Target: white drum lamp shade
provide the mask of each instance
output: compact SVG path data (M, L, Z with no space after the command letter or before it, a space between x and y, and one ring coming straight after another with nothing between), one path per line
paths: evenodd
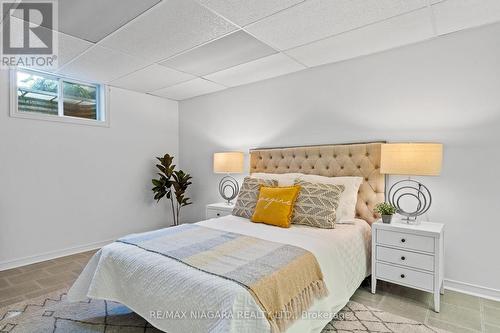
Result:
M443 145L439 143L392 143L388 144L383 144L381 150L381 167L380 172L384 174L405 175L436 176L440 174L442 165Z
M213 158L213 169L214 173L223 173L227 174L232 173L243 173L244 157L244 152L217 152L219 153L214 153Z

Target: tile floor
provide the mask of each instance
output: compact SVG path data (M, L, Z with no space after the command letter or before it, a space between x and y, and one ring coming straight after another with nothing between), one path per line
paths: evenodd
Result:
M70 286L78 276L88 261L95 251L90 251L34 264L8 270L0 271L0 307L42 295L60 289Z
M444 294L441 298L441 312L436 314L433 310L433 298L432 294L379 281L377 285L377 292L375 295L371 294L369 283L365 283L356 291L351 300L368 305L395 314L428 324L428 325L447 330L451 332L475 332L500 333L500 302L493 301L452 291L446 289Z
M371 294L368 283L364 283L353 296L352 300L370 306L453 332L475 332L500 333L500 302L492 301L447 290L442 297L440 313L435 313L432 309L433 300L431 294L379 281L376 295ZM82 253L4 271L0 271L0 307L51 292L71 285L95 251Z

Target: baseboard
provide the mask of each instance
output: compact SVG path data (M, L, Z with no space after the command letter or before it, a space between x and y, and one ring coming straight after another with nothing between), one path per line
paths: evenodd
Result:
M25 257L17 259L0 262L0 271L40 262L57 258L74 254L97 249L102 247L113 242L115 240L113 239L92 243L78 246L55 251L48 252L38 255Z
M481 286L473 284L458 281L447 279L445 279L444 283L445 289L451 290L471 295L493 300L500 301L500 290Z

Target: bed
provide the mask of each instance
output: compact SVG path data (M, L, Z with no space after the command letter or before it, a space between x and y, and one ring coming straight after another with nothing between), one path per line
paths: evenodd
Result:
M359 190L356 206L356 218L345 224L338 224L335 229L321 229L297 225L287 229L251 222L245 218L229 216L198 222L199 226L253 237L269 241L292 245L310 251L317 259L329 292L328 296L315 301L304 315L287 328L286 333L320 332L339 310L343 308L363 280L370 272L370 252L371 224L376 218L372 210L376 204L384 200L385 182L384 176L379 173L380 151L381 142L370 143L260 149L250 150L250 173L300 173L327 176L362 176L364 180ZM68 293L68 299L75 301L93 298L110 300L122 303L143 317L160 330L168 332L271 332L272 328L255 299L248 290L237 283L196 269L176 260L120 242L115 242L99 250L91 260Z

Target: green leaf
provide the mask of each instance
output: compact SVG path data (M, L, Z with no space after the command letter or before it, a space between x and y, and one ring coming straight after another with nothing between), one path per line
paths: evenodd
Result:
M164 173L166 173L166 169L163 165L157 164L156 163L156 167L161 171Z

